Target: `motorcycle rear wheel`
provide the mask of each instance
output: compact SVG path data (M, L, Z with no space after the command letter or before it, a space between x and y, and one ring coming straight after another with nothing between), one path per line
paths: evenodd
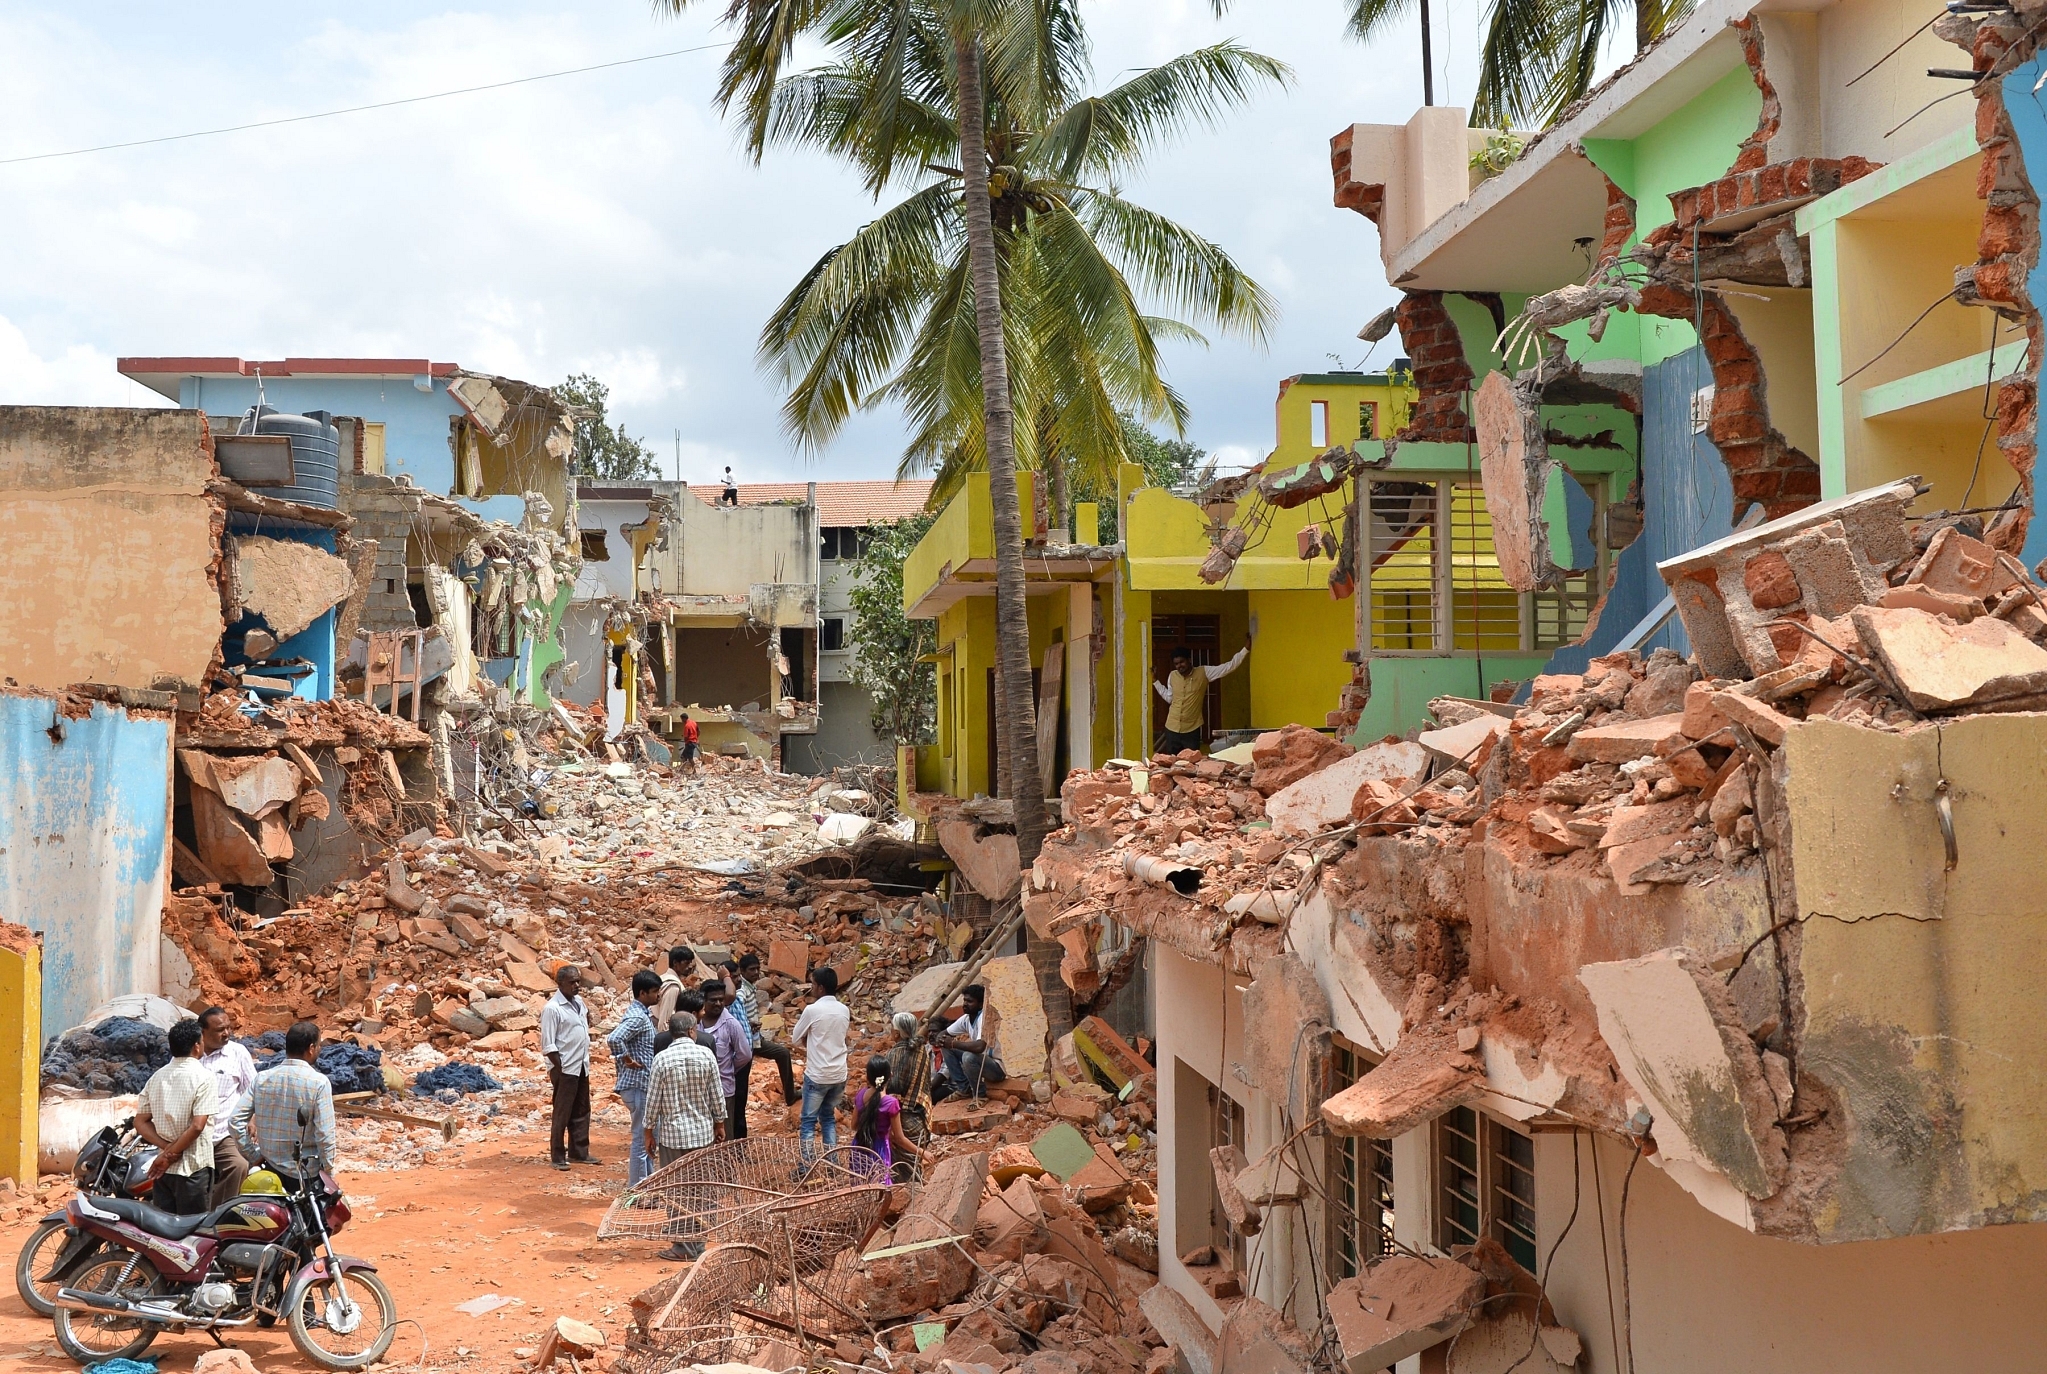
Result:
M328 1369L361 1369L376 1363L387 1351L393 1339L398 1318L394 1296L373 1272L353 1271L341 1276L328 1275L309 1284L287 1315L288 1327L293 1343L306 1358ZM354 1326L344 1333L330 1323L345 1291L354 1313Z
M45 1279L39 1277L55 1263L69 1239L66 1220L57 1217L40 1223L24 1244L15 1265L17 1290L25 1304L33 1311L45 1317L52 1316L55 1310L52 1300L64 1281L61 1274Z
M154 1342L162 1327L116 1313L86 1313L58 1307L53 1314L56 1339L67 1355L84 1365L138 1357ZM128 1252L119 1251L92 1256L77 1270L65 1286L84 1292L117 1293L131 1300L159 1297L166 1291L164 1281L152 1265ZM132 1258L137 1260L135 1271L123 1285L119 1276Z

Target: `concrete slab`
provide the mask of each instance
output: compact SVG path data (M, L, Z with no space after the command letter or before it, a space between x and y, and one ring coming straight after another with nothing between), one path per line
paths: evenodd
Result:
M1378 780L1404 785L1420 777L1427 767L1428 751L1420 744L1401 742L1375 744L1328 765L1271 795L1265 806L1275 834L1295 836L1307 835L1348 823L1352 799L1366 781Z

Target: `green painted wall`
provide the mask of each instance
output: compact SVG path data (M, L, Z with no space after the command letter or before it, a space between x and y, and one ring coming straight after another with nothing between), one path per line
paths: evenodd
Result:
M1675 192L1703 185L1727 175L1741 142L1755 131L1761 111L1761 95L1746 67L1738 67L1635 140L1586 139L1583 143L1588 159L1636 201L1637 237L1673 219L1668 197ZM1584 337L1582 324L1561 332L1571 339L1573 357L1634 356L1647 367L1693 347L1697 336L1689 322L1622 314L1615 317L1602 344L1592 345Z

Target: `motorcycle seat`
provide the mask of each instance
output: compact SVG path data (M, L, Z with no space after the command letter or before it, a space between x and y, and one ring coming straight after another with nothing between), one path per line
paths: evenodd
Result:
M85 1200L94 1209L111 1214L152 1235L173 1240L182 1240L207 1227L214 1217L211 1212L180 1215L162 1211L137 1200L107 1197L91 1197Z

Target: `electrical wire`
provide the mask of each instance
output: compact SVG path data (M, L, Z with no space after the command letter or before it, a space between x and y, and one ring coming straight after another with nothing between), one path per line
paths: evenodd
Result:
M0 166L12 165L169 143L305 122L415 104L622 67L726 47L730 43L719 42L467 87L305 114L79 148L0 158Z
M1936 309L1942 304L1954 298L1957 291L1952 287L1928 306L1895 338L1878 353L1863 364L1839 379L1838 385L1844 385L1885 357L1894 349Z
M1935 11L1927 20L1869 67L1846 83L1846 87L1851 87L1874 72L1886 62L1903 50L1910 42L1928 29L1934 23L1947 12L1944 6Z
M1643 1155L1639 1141L1624 1177L1618 1220L1622 1275L1621 1292L1626 1374L1635 1374L1632 1345L1632 1299L1626 1227L1628 1205L1633 1174Z

